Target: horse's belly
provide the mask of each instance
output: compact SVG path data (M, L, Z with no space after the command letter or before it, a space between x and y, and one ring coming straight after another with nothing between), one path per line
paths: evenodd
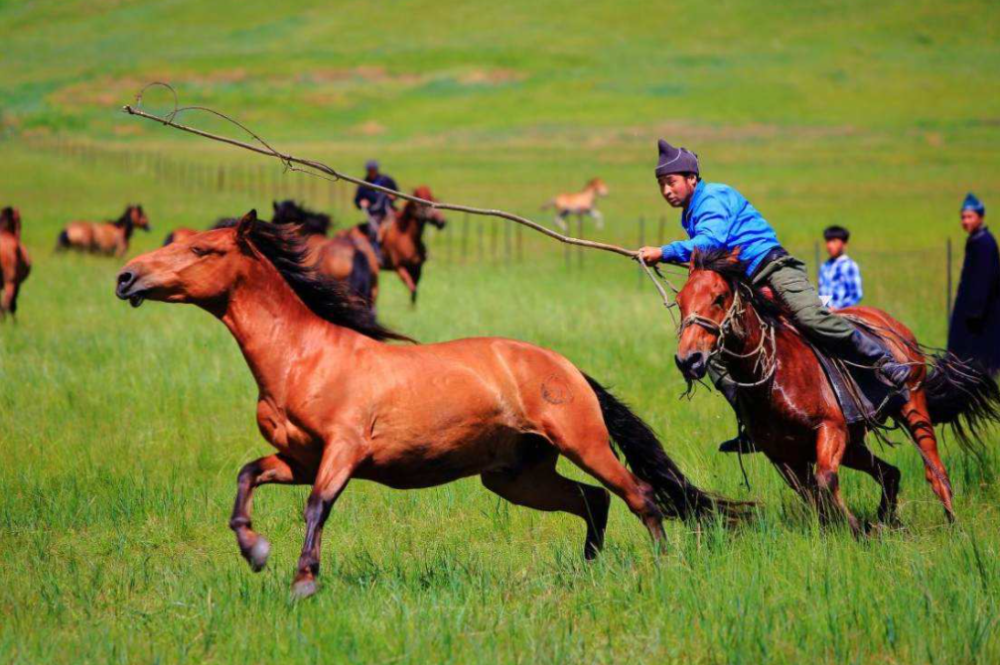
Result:
M357 477L375 481L394 488L405 489L435 486L488 471L514 467L518 464L524 453L525 434L511 427L498 425L482 429L473 436L467 436L458 431L452 433L438 432L436 436L416 437L393 443L376 446L369 458L356 472Z

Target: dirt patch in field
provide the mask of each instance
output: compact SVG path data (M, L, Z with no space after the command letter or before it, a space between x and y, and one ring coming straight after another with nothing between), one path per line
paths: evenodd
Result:
M383 134L388 130L384 125L373 120L369 120L351 128L350 133L352 134L364 136L375 136Z
M422 83L427 77L411 73L403 73L395 74L387 72L385 68L380 66L359 66L351 68L334 68L318 69L301 73L297 78L299 82L322 84L356 81L385 84L396 84L410 86Z
M461 74L457 77L457 81L464 85L500 85L508 83L523 81L526 77L524 74L512 69L499 68L495 69L476 69Z
M133 102L136 94L145 86L154 81L160 81L168 83L183 94L183 86L209 86L221 84L239 83L247 79L248 75L244 68L236 68L205 73L149 72L140 76L132 75L117 77L106 76L77 83L61 89L50 96L50 100L57 104L107 106ZM148 94L159 99L166 99L170 97L169 91L152 89Z

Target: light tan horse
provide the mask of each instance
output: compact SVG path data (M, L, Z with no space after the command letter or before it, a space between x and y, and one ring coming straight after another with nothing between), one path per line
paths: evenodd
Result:
M295 596L314 594L319 567L321 531L334 503L351 479L363 479L402 489L431 487L478 474L486 487L515 504L576 515L587 523L584 556L593 558L602 547L610 499L607 490L565 478L555 468L562 454L624 500L658 544L663 539L662 518L739 513L743 507L695 488L667 456L652 430L623 404L559 353L523 342L497 338L479 338L425 345L389 345L385 341L404 338L378 324L369 310L356 304L342 283L323 278L301 263L303 248L295 230L258 221L253 210L235 228L210 231L135 258L118 274L116 295L137 307L146 300L195 304L219 318L235 337L258 385L256 412L260 431L277 452L246 464L238 475L235 505L230 522L241 552L255 571L264 567L271 545L251 528L250 503L254 488L267 483L313 485L305 510L306 534L292 589ZM629 472L612 451L613 438L631 467Z
M575 215L581 221L584 215L591 217L599 229L603 228L603 216L596 207L596 199L608 195L609 191L605 183L599 178L595 177L588 182L581 192L559 194L542 206L542 210L555 207L556 213L555 223L563 230L567 229L567 218L571 215Z
M21 219L19 211L12 207L5 207L0 212L0 320L4 319L8 314L13 318L16 312L18 295L21 285L29 275L31 268L31 262L28 253L21 240Z
M126 254L133 231L137 228L150 231L149 221L141 205L128 205L123 213L117 220L100 223L80 221L72 222L65 227L58 237L57 250L70 249L99 254L122 256Z

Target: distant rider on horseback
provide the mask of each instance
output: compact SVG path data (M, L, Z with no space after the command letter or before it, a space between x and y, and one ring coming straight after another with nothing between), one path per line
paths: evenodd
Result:
M394 207L395 197L364 185L359 185L354 198L354 203L357 208L366 212L368 219L368 236L381 263L381 244L384 234L383 223ZM390 176L380 172L378 162L373 159L365 163L366 174L365 182L398 191L398 187L394 179Z
M745 263L747 277L755 287L769 286L784 309L799 329L821 347L855 363L875 367L881 378L898 390L903 390L910 373L908 366L896 361L889 351L869 336L862 334L846 319L831 313L821 302L806 273L805 264L790 255L780 244L772 227L740 193L728 185L702 182L697 154L683 148L676 148L661 139L659 143L659 161L655 173L663 197L673 208L682 208L681 224L690 238L658 247L643 247L640 251L641 260L650 265L660 262L688 262L694 250L740 250L739 259ZM716 357L709 361L708 374L733 407L737 409L737 385L726 373ZM724 452L754 452L752 444L742 431L737 437L722 444L720 450Z

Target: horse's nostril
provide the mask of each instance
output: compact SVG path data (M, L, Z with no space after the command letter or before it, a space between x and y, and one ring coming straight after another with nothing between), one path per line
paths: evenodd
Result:
M134 278L134 274L128 270L123 272L119 273L117 280L119 285L126 285L132 282Z

